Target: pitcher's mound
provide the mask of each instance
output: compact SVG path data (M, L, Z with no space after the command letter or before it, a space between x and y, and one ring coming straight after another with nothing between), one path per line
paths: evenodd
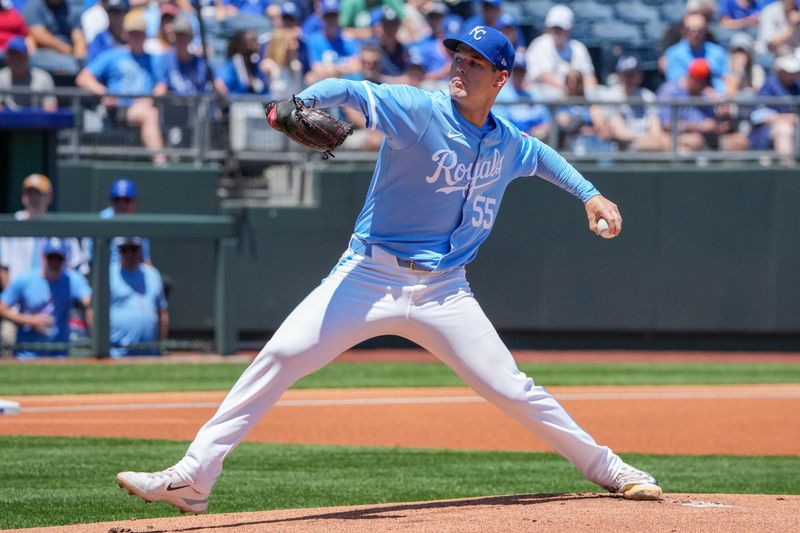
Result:
M117 533L208 532L356 532L401 531L456 532L472 531L491 532L523 531L574 532L674 531L687 532L756 531L764 533L794 531L800 531L800 496L704 494L669 494L658 502L632 502L610 494L583 493L579 494L526 494L441 501L303 509L132 520L49 528L40 531Z

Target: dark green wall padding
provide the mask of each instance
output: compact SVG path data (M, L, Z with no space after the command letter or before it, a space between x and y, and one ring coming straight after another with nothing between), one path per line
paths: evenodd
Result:
M604 240L589 233L582 205L569 195L538 178L520 178L509 186L492 234L467 272L472 286L484 310L500 330L542 332L705 333L800 334L800 238L795 217L800 200L800 177L797 171L755 167L724 169L622 167L582 168L601 191L619 205L624 217L624 232L618 239ZM238 261L234 262L237 310L234 318L241 331L264 334L274 331L295 305L328 273L344 250L368 186L371 168L338 170L334 166L316 176L318 207L245 209ZM215 169L138 167L101 164L90 166L61 165L59 210L93 210L103 208L108 184L122 174L136 180L140 195L140 212L217 213ZM171 308L174 329L210 331L213 317L213 244L161 242L153 244L154 263L174 280Z

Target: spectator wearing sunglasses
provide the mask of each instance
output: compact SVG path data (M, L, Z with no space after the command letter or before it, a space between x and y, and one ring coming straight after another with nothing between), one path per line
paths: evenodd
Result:
M160 355L161 351L157 342L166 338L169 325L169 318L163 284L159 270L142 262L143 239L136 237L120 238L117 246L120 259L118 263L112 264L110 270L110 323L111 357L118 357L136 355Z

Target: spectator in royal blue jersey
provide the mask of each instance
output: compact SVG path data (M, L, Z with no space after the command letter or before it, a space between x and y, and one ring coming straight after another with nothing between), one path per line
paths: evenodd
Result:
M69 8L69 4L64 0L27 0L22 13L28 25L31 36L37 47L37 51L31 56L31 64L52 73L71 75L76 75L86 57L86 42L81 28L80 17L80 12Z
M144 49L146 22L141 12L132 10L125 17L123 25L129 45L105 51L79 73L75 80L78 86L98 95L105 95L109 93L114 96L103 96L103 103L114 120L140 127L142 144L154 152L153 162L158 165L166 164L166 157L161 151L164 145L160 126L158 109L147 95L163 95L166 87L162 83L162 69L158 58L146 53Z
M260 55L259 50L260 49L256 33L251 30L245 30L238 33L231 39L228 49L228 59L217 73L214 86L222 96L248 94L260 94L264 95L269 93L270 83L268 72L269 68Z
M167 92L180 95L195 95L209 92L207 66L204 58L194 54L189 50L194 38L194 32L189 18L182 13L175 20L173 24L173 30L175 37L175 45L166 52L162 58L163 80Z
M796 157L795 146L798 118L796 110L788 105L772 103L760 106L751 113L751 120L753 127L750 136L751 148L761 150L773 148L779 154L782 163L793 164ZM757 96L770 97L792 97L797 98L800 94L800 60L794 55L787 54L776 59L773 68L773 72L767 77Z
M490 26L502 31L511 42L515 49L525 46L524 38L521 30L517 25L515 20L509 15L502 12L502 0L480 0L478 3L480 8L477 14L467 19L462 26L465 28L471 28L475 26ZM508 30L509 25L514 28L513 32Z
M91 325L90 303L91 291L85 277L76 271L66 269L67 246L63 239L50 238L44 246L44 259L42 268L28 271L13 280L0 297L0 317L13 322L17 327L16 343L68 343L70 334L69 321L70 309L74 306L84 307L87 313L87 322ZM31 359L41 356L67 356L68 350L63 348L51 349L33 347L16 350L15 357L22 359Z
M759 16L761 8L768 3L760 0L721 0L719 6L718 11L720 26L725 29L734 30L746 31L755 33L759 20Z
M520 131L544 141L549 135L552 119L551 114L546 106L542 104L527 102L534 99L534 95L528 90L526 81L527 67L524 57L517 55L513 65L510 83L506 83L499 92L496 102L505 105L495 106L495 114L510 120Z
M306 77L306 83L312 83L325 78L346 76L359 71L360 65L358 59L359 46L355 41L345 38L339 25L338 0L321 0L322 26L321 30L308 36L309 55L311 70Z

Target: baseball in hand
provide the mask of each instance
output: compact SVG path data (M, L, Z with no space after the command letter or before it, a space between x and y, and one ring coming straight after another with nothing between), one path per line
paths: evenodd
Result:
M610 239L614 237L609 231L609 227L607 221L601 217L597 222L597 229L599 233L603 238Z

